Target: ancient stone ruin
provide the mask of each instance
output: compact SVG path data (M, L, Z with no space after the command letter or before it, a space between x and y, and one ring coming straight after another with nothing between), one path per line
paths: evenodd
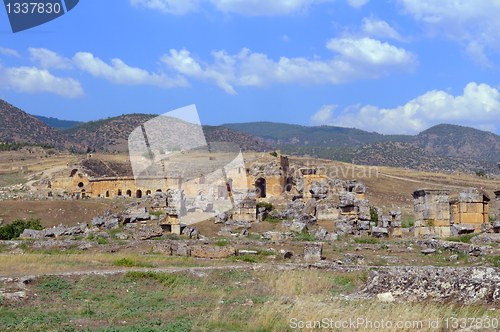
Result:
M446 237L469 233L480 232L490 232L494 231L494 226L490 224L489 220L488 207L489 197L485 194L475 189L460 193L457 197L450 198L451 190L443 189L421 189L413 192L415 225L414 232L414 236L420 236L428 234L434 235L438 235Z

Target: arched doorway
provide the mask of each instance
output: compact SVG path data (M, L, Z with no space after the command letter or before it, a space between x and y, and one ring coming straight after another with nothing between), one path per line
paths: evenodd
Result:
M157 189L156 192L162 192L162 190L161 189Z
M82 189L81 192L81 196L83 199L86 195L85 194L85 189Z
M146 195L151 195L151 190L147 190L146 193Z
M287 192L291 191L293 184L293 180L290 176L289 178L287 178L285 189Z
M106 197L109 198L109 191L106 191Z
M120 196L122 196L122 192L121 189L118 189L117 195Z
M257 197L258 198L265 198L266 196L266 181L264 178L260 178L255 181L255 186Z
M126 193L127 196L131 197L131 190L127 190Z
M137 190L136 193L136 198L142 198L142 191L141 190Z
M228 193L231 193L232 192L233 182L233 181L230 177L227 181L227 189Z

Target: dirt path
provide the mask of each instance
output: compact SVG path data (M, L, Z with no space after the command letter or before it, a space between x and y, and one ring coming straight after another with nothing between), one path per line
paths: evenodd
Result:
M34 177L39 176L43 178L51 178L53 174L66 168L68 166L58 166L51 168L43 171L43 172L36 173L32 176ZM41 180L39 179L37 180L31 180L26 183L26 185L31 186L32 186L34 182Z

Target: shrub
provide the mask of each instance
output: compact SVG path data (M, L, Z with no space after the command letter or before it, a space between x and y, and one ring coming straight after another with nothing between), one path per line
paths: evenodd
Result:
M309 234L305 228L302 232L297 234L293 241L316 241L316 240L315 236Z
M480 177L484 177L486 174L484 170L478 170L477 172L476 170L476 175Z
M494 256L490 258L489 259L490 264L494 267L500 267L500 255L495 255L497 256Z
M214 242L214 245L222 247L227 245L229 242L225 241L216 241L218 242Z
M272 211L273 209L273 207L272 203L263 202L259 202L257 205L258 208L263 207L268 211Z
M104 238L100 238L97 240L98 244L102 245L107 244L109 243L108 239Z
M370 222L374 222L377 227L378 225L378 213L376 208L374 207L370 207Z
M270 152L270 155L274 157L278 157L278 155L276 151L272 151L274 152Z
M12 223L0 227L0 240L10 240L19 237L23 232L26 229L42 230L43 228L40 223L40 219L31 218L30 220L26 221L21 219L13 221Z
M145 151L142 155L144 157L150 159L154 159L155 155L153 151L149 150Z

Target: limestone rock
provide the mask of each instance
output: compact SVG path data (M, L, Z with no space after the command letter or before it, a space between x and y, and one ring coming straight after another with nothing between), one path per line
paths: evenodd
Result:
M166 255L172 255L173 251L172 247L167 243L164 241L156 241L155 245L153 246L153 250L156 252L162 253Z
M472 233L475 231L475 225L469 224L453 224L450 231L450 236L455 236Z
M197 258L211 258L215 259L226 258L236 255L236 249L231 246L226 246L220 247L222 246L208 245L202 245L198 246L191 246L191 256Z
M434 249L423 249L425 250L421 250L421 254L426 255L431 255L436 253L436 250Z
M187 257L191 256L191 249L188 245L184 243L180 243L177 248L176 251L176 255L179 256L183 256Z
M372 227L372 236L375 237L380 238L384 237L388 237L388 235L389 233L387 228L377 227Z
M317 243L309 243L304 245L304 260L307 261L319 261L322 259L322 255L323 243L319 242Z
M136 228L132 236L133 240L144 240L160 236L163 234L162 228L158 225L147 225L149 226L145 226Z
M382 302L386 302L391 303L389 302L394 302L395 300L391 292L385 292L387 293L383 293L377 294L377 299Z
M316 225L317 223L317 219L313 216L304 214L300 216L295 219L295 222L304 223L307 227L311 227Z
M39 239L42 236L43 232L39 230L25 229L21 235L18 237L23 238Z

